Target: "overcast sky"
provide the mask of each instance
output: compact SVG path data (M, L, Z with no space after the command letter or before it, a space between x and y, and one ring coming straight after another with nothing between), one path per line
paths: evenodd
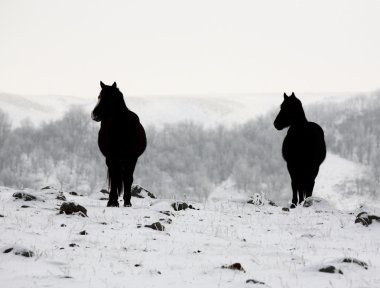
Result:
M24 94L63 94L87 97L93 97L99 93L99 80L109 83L117 81L123 92L130 95L174 94L243 93L266 92L281 93L285 91L316 92L371 91L380 87L380 0L341 0L295 1L249 0L245 1L199 0L184 1L176 0L99 1L91 0L24 0L0 0L0 91Z

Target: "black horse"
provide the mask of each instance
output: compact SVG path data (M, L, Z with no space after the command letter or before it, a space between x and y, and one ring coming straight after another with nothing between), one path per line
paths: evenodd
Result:
M274 125L277 130L281 130L286 127L290 127L284 140L282 148L283 159L287 162L287 166L291 179L291 184L293 192L292 204L291 207L293 208L299 203L303 202L305 198L312 196L316 176L318 175L319 167L326 157L326 148L323 129L318 124L307 121L302 105L301 101L295 97L293 92L291 96L287 96L284 92L284 100L281 105L281 109L274 122Z
M98 122L101 121L101 125L98 137L98 143L101 153L105 156L108 169L108 181L110 192L107 207L119 207L118 197L124 189L124 207L131 207L131 187L133 180L133 173L139 156L145 151L146 145L146 138L145 131L136 114L128 109L124 101L123 95L117 87L116 81L111 87L101 82L100 83L102 89L98 98L98 102L91 115L92 119Z

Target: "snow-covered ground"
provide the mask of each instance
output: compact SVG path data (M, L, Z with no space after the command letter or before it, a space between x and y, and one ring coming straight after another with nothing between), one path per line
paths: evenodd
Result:
M37 201L26 201L12 197L17 190L0 186L0 226L0 287L208 287L380 287L380 223L375 223L367 227L354 223L356 214L363 209L372 214L380 215L379 203L368 203L366 208L355 207L349 210L339 210L326 199L310 207L301 207L288 211L268 205L258 206L245 203L243 196L239 200L211 199L202 203L191 203L197 210L174 211L170 205L173 201L162 199L132 198L133 208L105 208L106 201L99 199L104 195L97 192L89 196L74 196L64 192L68 201L74 201L87 208L87 216L57 214L62 201L55 199L59 192L54 189L35 191L26 189L22 191L38 196ZM165 226L165 231L157 231L143 226L158 222ZM24 248L31 250L35 256L28 258L15 254ZM367 269L356 263L343 263L345 258L362 260L368 265ZM237 262L241 264L244 271L220 268ZM323 273L318 270L333 265L340 273ZM250 278L266 284L246 283ZM170 211L167 216L159 211Z

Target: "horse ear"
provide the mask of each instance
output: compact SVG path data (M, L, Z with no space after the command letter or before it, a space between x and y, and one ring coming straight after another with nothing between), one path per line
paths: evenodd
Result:
M106 85L101 81L100 80L100 85L102 89L105 88Z
M117 85L115 81L112 85L113 88L117 88Z
M295 97L294 91L293 93L292 91L291 97Z
M285 101L288 97L285 92L284 94L284 99Z

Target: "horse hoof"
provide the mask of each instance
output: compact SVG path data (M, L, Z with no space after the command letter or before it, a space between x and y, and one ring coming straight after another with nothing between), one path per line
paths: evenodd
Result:
M124 207L132 207L132 205L129 201L129 204L127 201L125 204L124 202Z
M119 204L117 200L115 201L108 201L107 206L108 207L119 207Z
M292 203L290 206L291 210L292 209L296 208L296 204Z

